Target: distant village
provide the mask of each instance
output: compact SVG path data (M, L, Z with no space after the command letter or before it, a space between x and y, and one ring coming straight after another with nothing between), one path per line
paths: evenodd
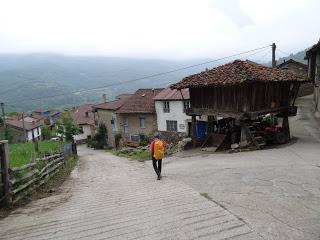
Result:
M250 142L258 148L266 144L270 137L281 143L285 142L291 137L287 117L295 115L296 111L294 105L296 97L314 94L314 110L319 111L320 52L320 41L306 52L307 65L293 59L279 63L272 68L266 67L250 61L236 61L186 77L180 82L165 88L138 89L136 92L123 94L108 102L105 95L100 104L86 104L70 109L71 117L80 130L78 134L74 135L74 140L78 143L85 143L93 137L99 125L104 124L106 128L108 146L114 147L125 146L138 146L140 142L151 138L156 131L161 133L164 139L169 142L177 141L190 136L193 145L205 148L213 147L218 148L225 144L230 148L237 148ZM48 138L42 133L44 125L47 129L54 130L63 112L46 109L36 109L27 115L19 114L6 117L5 123L12 137L12 142L36 141ZM272 115L269 123L273 121L272 116L282 118L270 128L262 127L268 114ZM48 137L52 140L59 140L59 134ZM281 134L275 135L279 130L278 125L282 130ZM243 84L244 79L250 84ZM262 141L261 136L266 136ZM2 129L4 124L0 123Z

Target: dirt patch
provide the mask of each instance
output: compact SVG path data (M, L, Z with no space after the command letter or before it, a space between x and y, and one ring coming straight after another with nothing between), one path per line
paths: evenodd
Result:
M62 167L58 173L54 176L46 183L40 187L30 194L26 196L10 208L0 208L0 219L7 217L10 213L17 214L29 214L30 212L39 211L39 207L39 206L43 206L40 211L46 211L51 209L59 205L64 202L71 197L68 188L61 188L63 183L70 178L70 174L76 165L77 163L78 157L74 157L69 159L66 166ZM35 202L36 200L36 204L32 204ZM26 204L28 207L26 208Z

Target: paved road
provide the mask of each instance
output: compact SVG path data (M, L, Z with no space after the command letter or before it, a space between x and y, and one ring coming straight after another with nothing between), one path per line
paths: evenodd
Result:
M0 221L0 239L93 239L204 239L259 239L250 225L224 208L202 196L192 188L183 183L164 177L162 181L157 181L149 165L116 157L106 152L91 150L80 146L79 151L80 158L78 168L73 173L70 180L64 184L59 194L55 196L36 201L23 208L16 211L5 219Z
M181 153L180 156L173 157L165 161L164 169L170 178L187 184L199 192L206 193L213 199L234 213L240 216L254 228L265 239L320 240L320 234L320 120L316 121L312 116L310 109L310 97L300 100L301 106L297 117L291 118L291 125L292 135L299 138L294 144L275 149L231 154L207 154L195 151Z

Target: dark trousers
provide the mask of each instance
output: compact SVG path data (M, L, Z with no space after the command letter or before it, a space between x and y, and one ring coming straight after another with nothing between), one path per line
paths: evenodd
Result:
M162 163L162 159L158 160L157 160L154 158L152 158L153 166L154 170L159 177L161 174Z

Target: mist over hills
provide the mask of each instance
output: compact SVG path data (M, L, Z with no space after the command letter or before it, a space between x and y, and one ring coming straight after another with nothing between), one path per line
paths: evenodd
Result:
M233 60L231 59L203 65L167 74L122 84L116 84L118 83L173 70L179 68L205 62L211 59L177 60L141 59L126 58L87 56L68 56L44 53L42 54L18 54L0 55L0 101L5 103L7 112L16 111L30 111L37 108L61 109L86 103L97 103L102 101L102 94L106 94L109 101L121 93L133 92L139 88L152 88L165 87L172 83L179 81L184 77ZM304 51L303 51L288 57L303 59ZM98 88L102 86L110 86L98 90L80 92L87 89ZM282 63L284 58L279 58L278 63ZM29 99L43 98L40 100L31 100Z
M136 59L122 58L100 57L67 56L52 54L36 54L18 55L0 55L0 102L5 102L7 111L29 111L36 108L62 108L87 103L101 102L101 97L104 92L109 100L122 93L134 91L139 88L165 87L171 83L181 80L184 76L204 70L206 66L201 66L172 73L114 86L92 91L76 93L71 93L74 92L109 85L167 71L205 61L205 59L190 61L171 61L151 59ZM56 97L51 97L39 100L30 101L29 99L40 98L55 95L60 95Z

